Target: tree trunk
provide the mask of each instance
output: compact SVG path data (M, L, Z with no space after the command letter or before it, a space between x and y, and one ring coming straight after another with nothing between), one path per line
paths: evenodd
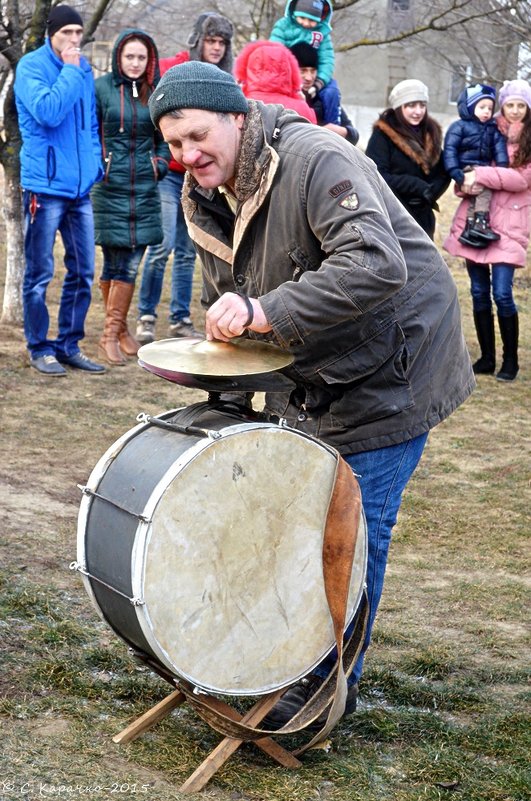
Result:
M22 201L19 183L19 171L17 166L14 170L7 166L4 170L4 193L3 214L5 222L6 240L6 274L2 314L1 321L21 325L23 320L22 289L24 269L24 255L22 213Z

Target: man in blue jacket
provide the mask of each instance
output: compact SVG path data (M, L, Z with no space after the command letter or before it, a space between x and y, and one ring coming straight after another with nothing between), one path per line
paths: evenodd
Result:
M24 329L32 367L49 376L67 375L64 365L94 373L104 373L104 367L91 361L80 351L78 343L84 337L84 324L91 298L91 287L94 274L94 225L89 192L93 184L102 178L103 172L95 106L94 82L90 64L79 54L84 23L78 12L66 5L58 5L51 10L47 24L47 39L42 47L25 55L18 64L15 83L15 96L23 145L20 154L24 209L26 267L23 287ZM45 292L54 274L54 246L57 230L61 233L65 252L64 261L66 269L59 310L57 339L48 338L49 318Z

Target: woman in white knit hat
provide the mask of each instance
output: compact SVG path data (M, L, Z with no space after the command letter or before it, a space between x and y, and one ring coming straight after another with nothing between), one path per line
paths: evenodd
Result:
M480 356L473 366L475 372L481 374L493 374L496 368L495 337L493 304L496 308L503 349L503 362L496 376L499 381L514 381L519 370L518 355L519 320L513 294L514 268L525 267L530 237L531 215L531 86L525 80L517 79L505 82L497 95L501 112L494 117L499 129L507 139L510 167L480 166L465 174L465 182L461 188L464 192L478 193L483 188L494 190L490 206L491 223L501 237L484 249L478 250L458 242L465 223L467 208L467 198L462 201L455 214L450 233L443 246L451 255L463 257L470 277L474 321L480 349Z
M389 106L380 116L375 124L365 152L376 164L381 175L405 207L432 240L435 229L434 209L438 209L437 200L449 186L449 180L442 161L442 132L438 123L428 114L427 107L429 95L427 86L419 80L409 79L399 82L389 94Z

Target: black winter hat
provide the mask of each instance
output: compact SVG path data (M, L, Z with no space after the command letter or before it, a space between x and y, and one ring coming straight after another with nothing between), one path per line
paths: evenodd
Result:
M289 48L291 52L295 57L298 63L300 68L310 67L311 68L317 69L318 65L318 54L316 49L307 43L303 42L299 42Z
M60 29L68 25L78 25L83 27L83 20L79 13L73 8L67 5L61 4L63 5L58 5L51 9L47 21L47 34L50 38Z

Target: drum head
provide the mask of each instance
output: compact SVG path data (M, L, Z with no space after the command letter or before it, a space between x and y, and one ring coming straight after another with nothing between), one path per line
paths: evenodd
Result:
M322 546L327 511L335 475L336 456L319 443L282 427L242 425L224 429L222 439L202 443L160 481L158 502L135 571L144 603L137 611L146 639L165 665L204 690L234 695L256 695L286 686L309 672L334 647L335 639L323 585ZM363 520L359 532L348 607L350 620L358 605L365 574L366 540Z

